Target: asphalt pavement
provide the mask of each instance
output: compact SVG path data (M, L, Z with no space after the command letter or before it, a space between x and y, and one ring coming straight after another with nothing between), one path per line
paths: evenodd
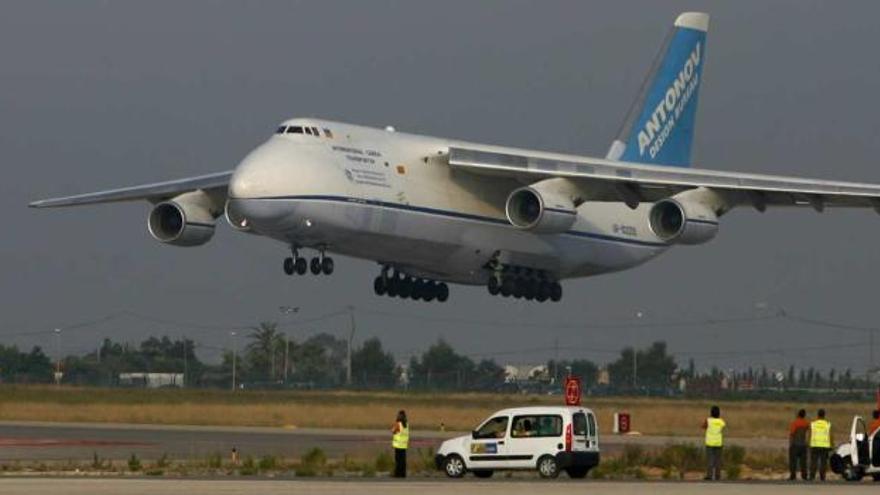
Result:
M478 495L530 495L538 493L545 495L570 495L574 493L588 493L598 495L619 495L637 493L649 493L653 495L685 495L711 493L715 495L764 494L846 494L877 493L877 486L870 483L848 484L841 482L827 484L726 482L717 483L689 482L603 482L587 480L543 481L519 481L493 480L489 481L461 480L420 481L398 480L255 480L230 479L216 480L166 479L73 478L9 478L0 480L0 494L55 495L61 493L68 495L162 495L178 493L189 495L231 495L235 494L288 495L304 494L317 495L407 495L459 495L463 493Z
M0 461L61 460L88 460L95 454L104 459L125 459L134 454L143 459L157 459L166 454L172 458L197 458L219 453L226 456L234 446L242 455L262 456L269 455L295 459L314 447L320 448L330 457L371 455L390 446L390 432L381 430L251 427L234 427L83 423L51 423L16 421L0 422ZM659 447L675 442L702 442L699 437L627 436L608 436L600 437L600 446L605 454L618 451L628 444L637 444L646 448ZM412 448L437 447L444 439L463 434L459 432L426 431L413 428L411 435ZM747 448L785 448L785 439L729 439L729 443L742 445Z

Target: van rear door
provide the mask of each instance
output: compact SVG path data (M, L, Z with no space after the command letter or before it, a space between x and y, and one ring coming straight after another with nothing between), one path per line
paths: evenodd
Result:
M589 451L598 450L598 437L597 424L594 415L590 412L581 410L574 413L572 417L574 437L573 450Z

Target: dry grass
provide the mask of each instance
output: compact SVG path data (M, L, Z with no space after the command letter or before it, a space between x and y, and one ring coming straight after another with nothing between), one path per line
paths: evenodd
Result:
M40 386L1 386L0 391L0 420L104 422L205 425L371 428L388 428L398 409L405 408L415 429L436 430L442 422L450 430L468 430L495 410L505 407L561 403L560 397L477 394L446 394L326 392L232 392L212 390L121 390ZM586 398L585 404L597 412L602 433L610 433L613 412L623 410L633 414L633 428L645 434L686 436L701 435L700 425L712 402L699 400L628 398ZM728 424L728 434L735 437L779 437L784 434L795 410L805 405L785 402L753 401L717 402ZM826 408L832 422L847 427L853 414L867 414L873 404L848 402L828 404ZM807 408L813 415L816 405Z

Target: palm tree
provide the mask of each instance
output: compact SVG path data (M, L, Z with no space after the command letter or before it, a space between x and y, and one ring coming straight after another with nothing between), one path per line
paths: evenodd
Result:
M277 371L281 368L280 364L283 360L285 341L284 335L277 331L277 322L261 322L258 327L253 327L249 338L251 341L247 346L247 357L251 368L255 370L266 369L266 377L270 380L275 380L278 375Z

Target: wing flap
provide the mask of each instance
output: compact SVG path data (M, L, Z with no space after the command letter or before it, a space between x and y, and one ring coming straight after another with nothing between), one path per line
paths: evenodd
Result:
M40 208L61 207L124 201L141 200L160 201L188 191L199 190L217 190L225 193L233 171L219 173L128 187L63 197L53 198L30 202L29 207Z
M656 166L577 156L538 153L532 154L507 153L498 151L451 147L449 151L449 166L473 173L513 177L528 183L551 177L567 177L582 183L593 193L589 199L599 201L621 201L620 185L635 189L644 201L654 201L687 189L702 187L710 188L723 194L735 204L786 206L810 206L820 211L826 206L845 207L871 207L880 210L880 185L779 176Z

